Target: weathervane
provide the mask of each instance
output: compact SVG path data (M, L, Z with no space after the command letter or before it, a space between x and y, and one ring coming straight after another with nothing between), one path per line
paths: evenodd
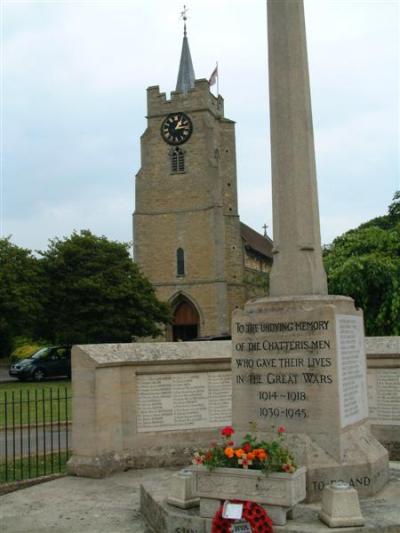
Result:
M183 11L181 13L181 18L183 19L184 23L184 36L186 36L186 24L188 8L184 4Z

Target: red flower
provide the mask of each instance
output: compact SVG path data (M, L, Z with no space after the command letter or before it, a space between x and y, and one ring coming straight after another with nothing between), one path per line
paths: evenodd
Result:
M234 431L233 427L229 426L225 426L221 431L221 435L225 436L226 437L230 437L234 432Z
M286 432L286 430L284 426L279 426L278 430L278 434L279 433L281 434Z
M246 442L242 447L243 450L247 453L249 453L252 449L252 447L250 443Z

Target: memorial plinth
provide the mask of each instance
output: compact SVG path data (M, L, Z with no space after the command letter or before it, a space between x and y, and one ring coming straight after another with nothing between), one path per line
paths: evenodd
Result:
M388 453L370 433L368 423L366 364L362 312L355 309L353 299L342 296L299 296L294 297L266 298L247 303L244 310L236 310L233 315L232 332L233 353L232 368L232 423L238 433L247 433L250 421L255 422L259 433L269 436L277 426L285 425L288 435L288 442L299 463L307 467L307 501L319 500L324 487L335 481L345 481L358 490L361 496L373 495L388 482Z
M68 473L92 477L101 477L130 468L138 468L162 466L183 466L190 462L193 449L207 446L215 435L216 429L231 422L231 381L230 368L231 346L228 341L222 342L203 342L107 344L76 346L72 350L73 416L72 434L73 454L68 463Z

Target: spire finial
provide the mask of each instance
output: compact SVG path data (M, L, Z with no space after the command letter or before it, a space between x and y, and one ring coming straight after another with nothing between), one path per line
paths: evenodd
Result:
M188 9L185 4L183 7L183 11L181 13L181 18L183 19L184 23L184 36L186 37L187 34L186 29L186 21L188 17L187 16Z
M176 91L186 94L189 90L194 88L195 82L195 76L191 57L189 47L186 31L187 12L188 10L185 4L183 10L180 15L184 22L184 33L178 78L177 82Z

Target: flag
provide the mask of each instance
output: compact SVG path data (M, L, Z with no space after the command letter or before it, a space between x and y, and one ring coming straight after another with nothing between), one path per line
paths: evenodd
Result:
M217 80L218 76L218 64L213 71L209 79L209 86L211 86L215 84Z

